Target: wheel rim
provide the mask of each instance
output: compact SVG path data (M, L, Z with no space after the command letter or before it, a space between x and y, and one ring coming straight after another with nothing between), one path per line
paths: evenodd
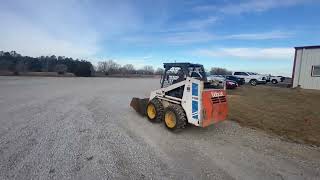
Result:
M176 124L176 117L174 113L170 111L168 112L166 112L165 117L165 122L167 126L167 127L172 128L174 128Z
M156 110L154 105L153 104L149 104L147 107L147 114L150 119L154 119L156 116Z

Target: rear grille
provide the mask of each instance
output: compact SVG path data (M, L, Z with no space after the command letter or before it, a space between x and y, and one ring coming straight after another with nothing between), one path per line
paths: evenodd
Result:
M225 96L222 96L218 97L212 97L211 99L213 103L213 104L226 102L226 97Z

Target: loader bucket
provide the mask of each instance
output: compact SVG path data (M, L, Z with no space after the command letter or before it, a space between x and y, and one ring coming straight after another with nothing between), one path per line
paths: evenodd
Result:
M133 109L141 115L144 116L146 115L146 108L149 101L149 98L146 98L142 99L134 97L135 98L132 98L130 105Z

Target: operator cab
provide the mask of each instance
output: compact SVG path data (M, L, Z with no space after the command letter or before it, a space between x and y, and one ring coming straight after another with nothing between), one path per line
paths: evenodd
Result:
M202 81L207 81L207 78L203 65L198 64L184 63L164 63L164 66L165 70L163 75L161 79L161 88L166 87L179 82L183 81L188 77L192 77L196 79L198 79Z
M204 69L203 65L199 64L185 63L164 63L164 68L165 70L163 75L162 75L160 83L161 83L161 88L167 87L171 85L185 80L187 77L191 77L200 80L204 82L204 88L207 89L221 89L224 87L220 84L215 82L208 82L207 79L207 75Z

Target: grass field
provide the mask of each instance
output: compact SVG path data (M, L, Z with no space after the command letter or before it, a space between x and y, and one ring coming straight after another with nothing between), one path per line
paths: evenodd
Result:
M229 105L230 110L229 119L239 122L241 125L248 126L265 130L265 131L274 133L287 138L292 141L318 145L320 145L320 91L284 88L280 88L265 86L258 86L254 87L248 86L244 86L232 91L228 91Z

